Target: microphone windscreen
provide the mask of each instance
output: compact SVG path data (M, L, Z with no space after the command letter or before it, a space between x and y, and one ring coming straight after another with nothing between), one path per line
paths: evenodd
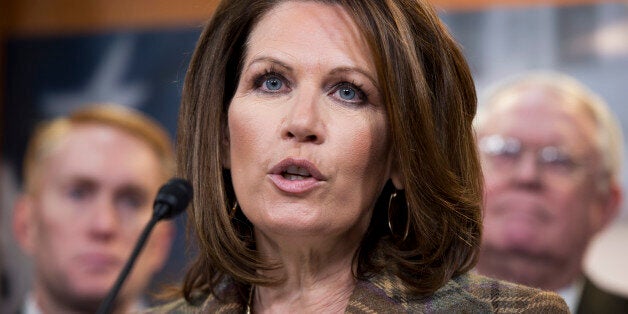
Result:
M154 202L154 215L159 219L168 219L173 217L184 211L192 198L193 192L191 184L187 180L178 178L172 178L160 188Z

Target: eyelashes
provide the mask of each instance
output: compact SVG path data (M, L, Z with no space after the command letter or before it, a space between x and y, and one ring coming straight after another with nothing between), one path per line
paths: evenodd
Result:
M272 69L271 69L259 74L254 77L253 83L253 87L257 90L270 93L276 93L289 88L289 81L282 75L278 73Z
M369 102L368 94L364 90L361 85L353 81L345 80L340 77L334 82L330 84L326 88L328 96L338 102L359 105L365 104ZM280 73L271 67L258 74L254 75L252 80L253 90L257 91L263 94L270 95L279 95L290 92L293 87L290 80Z
M343 101L346 101L354 103L364 103L368 102L368 97L361 87L361 86L355 83L341 82L334 86L333 91L333 95L339 98Z

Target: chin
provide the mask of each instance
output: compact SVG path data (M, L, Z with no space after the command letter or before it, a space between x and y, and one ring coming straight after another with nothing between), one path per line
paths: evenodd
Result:
M86 299L104 299L107 294L108 294L110 289L113 285L113 283L108 285L94 284L89 284L87 285L83 284L75 286L74 291L77 296Z
M64 302L68 308L70 308L77 312L84 313L95 313L98 309L100 305L105 298L107 294L97 294L89 293L84 291L80 291L75 294L70 296L66 296Z
M294 219L274 223L271 225L265 225L264 228L260 228L263 232L279 236L290 238L300 238L300 241L314 239L323 239L326 237L334 237L338 236L343 237L350 237L354 234L362 232L359 226L360 225L342 224L337 221L323 221L319 220L305 221L304 220L296 221Z
M506 245L508 244L534 247L546 241L548 237L548 228L552 227L544 224L523 220L509 219L495 219L490 223L485 225L484 230L484 238L489 239L496 244Z
M288 222L279 222L271 224L259 229L266 233L270 233L283 236L291 236L293 237L306 236L310 237L315 236L328 235L329 231L324 225L320 224L307 224L291 222L287 221Z
M93 299L104 298L108 293L110 289L113 285L117 277L117 273L116 275L104 276L98 276L88 275L76 277L77 278L72 284L73 290L76 295L83 297L87 299Z

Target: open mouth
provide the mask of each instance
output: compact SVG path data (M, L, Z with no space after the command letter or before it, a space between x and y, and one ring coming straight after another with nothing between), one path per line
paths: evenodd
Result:
M295 158L291 157L283 160L273 167L269 173L269 178L279 190L292 194L300 194L305 193L314 189L327 179L317 168L313 163L303 158Z
M279 175L283 178L291 181L313 179L320 181L327 180L320 172L314 164L305 159L297 158L286 158L272 168L270 171L271 174Z
M305 168L294 165L290 165L286 170L282 172L282 176L286 179L292 181L303 180L309 178L313 177L312 176L309 171Z

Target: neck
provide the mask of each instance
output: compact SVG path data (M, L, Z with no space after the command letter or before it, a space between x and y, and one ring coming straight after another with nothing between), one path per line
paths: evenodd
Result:
M557 291L556 292L564 299L572 313L576 313L579 302L584 286L585 282L583 278L578 278L573 281L570 285L562 288Z
M255 313L297 312L306 313L343 313L356 284L356 280L353 275L354 266L353 258L357 250L359 241L347 240L341 241L330 239L298 239L290 239L280 240L281 244L273 241L261 234L257 234L258 246L263 255L268 257L272 261L278 261L282 267L275 270L261 272L269 276L283 279L279 285L255 287L252 304Z
M254 288L250 306L254 309L253 313L344 313L355 285L355 279L350 275L343 274L339 276L331 276L315 282L301 283L290 282L276 287L264 287L258 286Z

